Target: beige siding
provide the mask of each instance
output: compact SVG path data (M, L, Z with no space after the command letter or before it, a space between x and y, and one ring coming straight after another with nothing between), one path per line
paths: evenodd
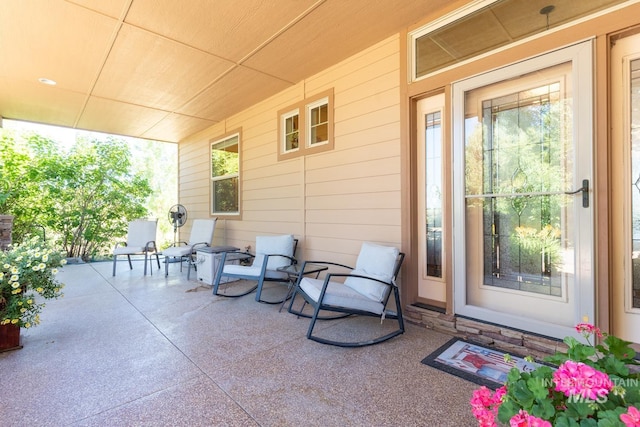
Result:
M303 258L331 259L353 264L363 240L400 246L400 220L401 214L400 189L400 38L396 35L306 80L251 108L185 140L180 143L180 202L189 209L190 218L209 217L209 141L235 129L242 129L241 152L241 200L242 220L219 220L213 244L231 244L242 248L254 244L256 235L292 233L300 240L298 255ZM335 150L282 161L277 160L277 111L329 89L334 89L335 134Z

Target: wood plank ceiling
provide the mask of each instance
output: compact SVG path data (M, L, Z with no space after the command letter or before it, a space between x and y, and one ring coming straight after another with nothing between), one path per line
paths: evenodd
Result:
M1 0L0 8L0 117L165 141L176 142L256 103L435 13L440 9L453 7L447 0L83 0ZM54 80L58 84L50 87L39 82L40 77Z

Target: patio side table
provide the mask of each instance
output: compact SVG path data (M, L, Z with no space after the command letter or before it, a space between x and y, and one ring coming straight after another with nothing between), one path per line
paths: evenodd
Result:
M305 263L300 264L294 264L279 268L276 270L288 273L289 281L287 293L280 307L279 311L280 313L285 303L291 296L293 288L300 279L303 276L315 274L315 278L318 278L320 273L323 271L328 270L328 266L323 264Z
M216 276L218 268L223 268L220 266L221 254L223 252L230 252L235 253L239 251L239 248L231 246L215 246L211 247L205 247L199 248L196 252L196 257L195 264L197 264L197 279L209 285L213 285L213 281ZM227 256L227 264L235 264L240 261L241 257L231 257ZM224 283L231 280L227 279L226 278Z

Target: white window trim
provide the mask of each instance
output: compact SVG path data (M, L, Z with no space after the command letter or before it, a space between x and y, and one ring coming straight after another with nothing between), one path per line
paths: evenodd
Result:
M277 157L278 161L284 161L303 156L318 154L327 151L333 150L335 146L334 135L334 107L334 89L332 88L301 100L278 111L277 120L278 128L276 132L275 142L277 149ZM316 108L323 105L327 105L327 140L310 144L311 131L310 114L311 109ZM292 116L295 112L299 112L298 149L286 150L286 140L285 136L286 128L286 119Z
M306 117L308 118L305 122L306 140L307 148L317 147L328 144L329 140L327 139L323 141L317 142L312 142L311 137L312 131L312 127L310 119L311 115L311 111L316 108L321 107L324 105L329 108L329 97L325 97L306 105ZM329 126L329 116L327 111L327 120L326 125Z
M281 151L283 154L292 153L296 152L300 150L300 137L301 131L300 126L301 120L300 111L297 107L297 109L281 114L281 133L280 137L281 145ZM287 149L287 136L286 121L290 118L297 115L298 117L298 147L291 149Z

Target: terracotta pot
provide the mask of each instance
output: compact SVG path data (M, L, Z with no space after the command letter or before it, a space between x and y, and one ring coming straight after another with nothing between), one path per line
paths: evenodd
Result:
M0 325L0 352L8 351L22 348L20 337L20 327L16 325Z

